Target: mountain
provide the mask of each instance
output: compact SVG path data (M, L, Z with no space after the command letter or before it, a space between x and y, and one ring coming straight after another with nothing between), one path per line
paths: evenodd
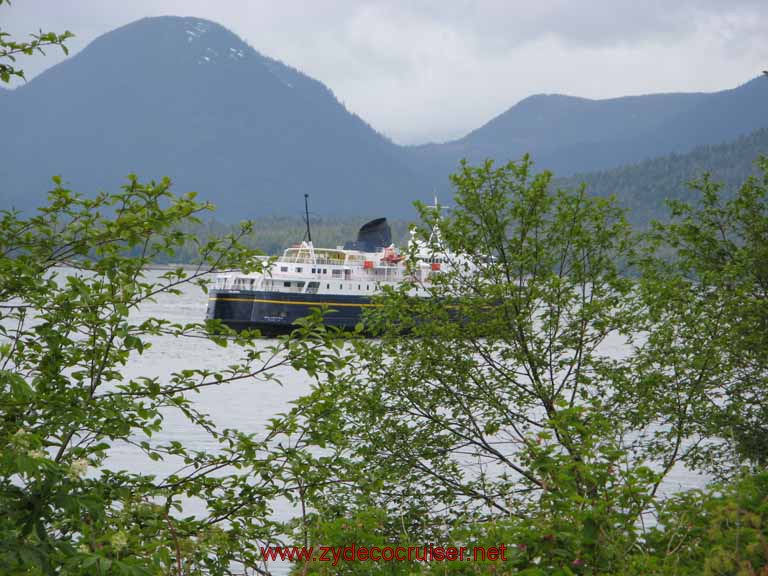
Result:
M549 95L542 94L528 97L484 125L458 140L444 144L433 144L415 148L427 151L447 151L466 154L468 159L475 161L489 157L498 158L519 156L528 151L545 152L585 142L597 142L619 139L657 127L707 96L703 94L665 94L597 100L555 94Z
M273 213L293 214L302 209L304 193L312 193L312 209L323 214L387 213L393 194L410 199L422 196L428 185L405 164L403 150L376 132L359 117L348 112L323 84L277 61L261 55L228 30L211 22L194 18L164 17L140 20L99 37L77 55L57 65L22 86L3 95L0 122L13 137L0 141L0 203L25 208L43 199L53 174L59 174L75 190L88 193L101 189L115 190L132 171L144 179L171 176L177 192L196 190L202 199L213 200L219 206L218 217L229 220Z
M539 168L552 170L555 174L566 176L579 172L608 169L671 153L684 153L699 145L720 143L768 126L768 79L758 77L737 88L714 93L663 94L596 100L559 95L538 95L527 98L463 138L452 142L412 147L413 166L429 173L440 173L453 168L462 157L474 162L490 158L503 162L530 153Z
M668 218L669 212L665 201L672 198L695 202L700 198L688 185L691 180L701 178L705 172L709 172L714 181L723 184L725 194L731 197L748 176L759 174L754 160L761 154L768 156L768 129L762 129L727 143L714 146L701 146L686 154L673 154L608 171L580 174L554 180L553 188L576 188L585 183L589 194L600 196L616 195L620 205L628 209L628 217L638 230L646 228L652 219L663 220ZM248 239L252 246L270 254L278 254L303 237L306 225L301 217L272 216L255 220L256 234ZM314 217L312 221L312 237L319 246L335 246L355 237L361 222L361 217ZM203 225L190 227L189 231L204 239L211 233L224 234L233 230L231 225L209 221ZM389 219L394 242L403 247L408 241L409 220ZM190 243L167 260L168 262L191 261L196 257L195 246Z
M653 219L664 219L668 212L664 202L668 199L696 201L696 193L687 185L690 181L701 178L705 172L709 173L713 181L722 183L725 194L733 194L749 175L758 175L755 162L759 155L768 156L768 128L764 128L724 144L698 147L685 154L672 154L607 171L579 174L566 178L558 178L554 185L564 188L574 188L584 183L590 195L607 196L615 194L620 204L629 210L629 218L634 224L645 226Z
M13 138L0 138L0 206L26 209L42 203L52 175L59 174L73 190L89 194L99 190L115 190L134 171L143 180L171 176L177 192L198 191L201 199L217 203L220 221L299 213L304 193L310 193L312 211L321 216L385 215L396 218L413 215L412 200L429 198L434 190L447 197L450 175L463 157L475 162L490 158L505 162L530 152L538 169L552 169L558 177L611 169L671 153L685 154L697 146L718 144L768 125L768 80L762 76L734 89L715 93L663 94L596 100L560 95L532 95L464 137L449 143L398 147L344 107L325 85L282 63L261 54L219 24L195 18L161 17L140 20L101 36L77 54L12 91L0 90L0 126Z

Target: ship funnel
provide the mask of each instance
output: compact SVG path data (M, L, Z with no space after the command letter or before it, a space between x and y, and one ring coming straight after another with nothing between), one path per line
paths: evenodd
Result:
M347 242L344 247L346 249L358 250L368 252L374 252L378 249L390 246L392 242L391 230L386 218L378 218L365 223L359 230L356 242Z

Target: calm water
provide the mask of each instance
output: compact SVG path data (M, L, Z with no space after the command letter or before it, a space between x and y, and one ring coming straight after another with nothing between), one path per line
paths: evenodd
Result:
M209 414L221 427L236 428L248 433L264 433L268 420L279 413L289 411L291 401L308 392L310 388L310 378L289 368L284 368L275 372L283 384L253 380L206 389L194 397L198 407ZM190 368L221 369L239 360L238 350L234 348L221 348L202 339L176 339L161 336L153 341L153 346L142 355L134 357L123 373L130 378L142 376L166 379L172 372ZM155 316L178 322L200 321L204 316L208 298L196 288L190 288L180 297L161 295L155 303L145 305L136 318ZM214 451L217 447L210 437L178 414L172 412L167 414L163 431L153 437L152 442L163 443L176 440L193 449ZM151 462L130 446L117 446L111 453L107 466L163 476L178 469L177 461ZM663 489L666 493L703 485L703 478L678 467L668 477ZM278 519L287 519L296 513L286 502L275 502L275 514ZM606 342L606 350L612 355L619 356L626 352L621 342L616 340ZM276 565L272 567L275 574L285 574L289 567L285 565ZM194 512L195 504L190 502L190 512ZM272 342L265 340L262 346L267 347Z
M309 392L311 381L308 377L290 368L279 368L273 372L283 385L270 381L266 382L254 379L204 389L198 394L191 395L198 409L206 413L222 428L235 428L247 433L263 434L270 419L291 409L291 401ZM153 346L140 355L135 355L123 371L125 378L155 377L167 382L171 373L193 368L220 370L239 361L241 351L234 347L222 348L201 338L183 338L159 337L151 340ZM160 295L155 303L147 303L135 317L137 321L151 316L181 323L202 321L205 315L208 297L195 287L188 287L181 296ZM218 445L205 431L191 423L177 411L166 411L163 431L151 437L152 444L164 444L176 439L191 450L217 451ZM111 451L105 466L114 469L124 469L139 473L154 474L161 478L178 470L181 462L172 459L156 462L151 461L131 445L117 445ZM296 515L296 511L285 501L274 502L274 513L277 520L286 520ZM290 567L288 563L277 562L270 566L275 575L287 574ZM194 513L202 511L198 503L190 501L185 503L185 512ZM263 348L269 347L275 341L263 340Z

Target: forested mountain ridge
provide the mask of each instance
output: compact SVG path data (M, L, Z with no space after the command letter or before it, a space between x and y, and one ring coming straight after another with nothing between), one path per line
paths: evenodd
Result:
M686 154L672 154L607 171L580 174L556 180L558 186L572 188L584 183L590 195L607 196L615 194L620 203L629 210L629 217L633 223L644 226L654 219L662 218L667 212L665 205L667 199L695 200L695 195L688 183L709 173L713 181L722 182L727 195L732 195L748 176L757 174L755 160L761 155L768 156L768 128L763 128L733 141L717 145L701 146Z
M762 129L725 144L699 147L686 154L673 154L608 171L579 174L566 178L555 178L552 187L574 189L584 184L589 195L606 197L615 195L620 205L628 210L628 219L639 229L646 228L652 219L663 219L667 217L666 199L678 199L696 202L697 198L687 183L709 173L713 181L723 183L726 197L731 197L748 176L757 174L755 160L761 155L768 155L768 129ZM276 216L255 219L253 233L244 241L250 246L272 255L280 254L284 249L304 239L306 223L295 213L291 216ZM366 216L333 218L317 216L311 218L313 240L317 246L333 247L355 238L359 227L377 214L372 213ZM202 239L211 235L231 232L233 227L216 219L190 230ZM404 248L409 238L409 225L416 220L390 219L395 244ZM185 246L177 256L183 260L192 260L196 255L194 246ZM450 207L451 200L445 202Z

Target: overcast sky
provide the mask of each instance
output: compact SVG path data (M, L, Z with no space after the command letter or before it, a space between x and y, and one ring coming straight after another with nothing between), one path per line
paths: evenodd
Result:
M141 17L161 15L193 16L210 19L230 28L261 53L276 58L325 83L347 107L398 143L442 141L462 136L531 94L555 92L594 98L673 91L714 91L740 85L768 67L768 0L597 0L583 3L573 0L536 0L525 2L494 0L395 0L384 2L353 0L276 1L236 0L13 0L12 6L0 6L0 28L16 35L42 30L71 31L78 37L69 44L75 52L99 35ZM47 56L21 62L30 77L63 58L52 52Z

